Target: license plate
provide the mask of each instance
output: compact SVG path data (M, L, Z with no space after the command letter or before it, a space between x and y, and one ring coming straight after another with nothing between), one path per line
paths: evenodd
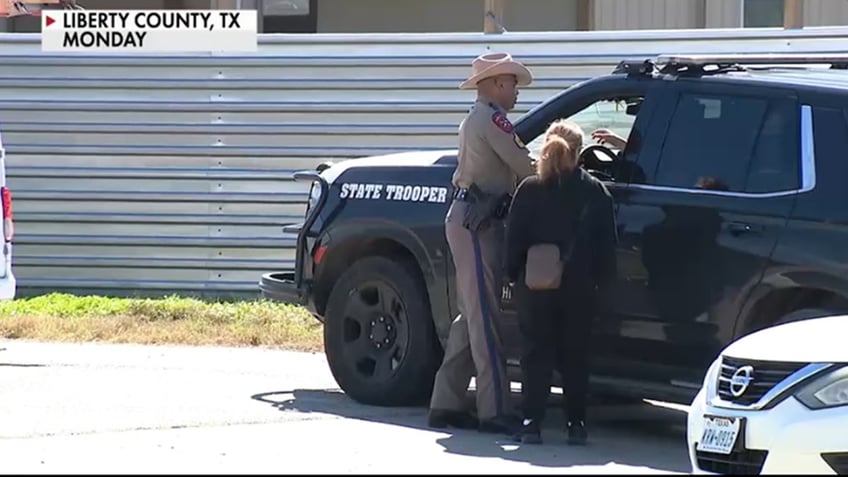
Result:
M735 445L740 432L741 419L736 418L713 416L704 416L704 423L702 435L697 445L697 450L722 454L730 454Z

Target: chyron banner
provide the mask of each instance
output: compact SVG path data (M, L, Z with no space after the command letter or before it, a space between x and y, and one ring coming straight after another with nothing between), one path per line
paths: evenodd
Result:
M54 6L61 5L62 0L0 0L0 18L5 17L12 17L35 14L39 14L43 6Z

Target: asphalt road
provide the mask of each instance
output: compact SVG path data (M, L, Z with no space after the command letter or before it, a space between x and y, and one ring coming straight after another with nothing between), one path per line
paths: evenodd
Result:
M543 446L516 446L505 438L471 431L445 432L427 429L425 408L378 408L355 403L339 391L322 355L262 349L207 347L166 347L88 344L55 344L0 340L0 473L500 473L690 473L685 447L685 412L654 406L593 406L590 412L590 445L584 448L567 447L559 430L560 414L552 408Z

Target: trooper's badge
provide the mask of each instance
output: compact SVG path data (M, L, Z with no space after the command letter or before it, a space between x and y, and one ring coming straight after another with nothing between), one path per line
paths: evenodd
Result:
M526 146L521 139L517 134L513 134L513 137L514 141L519 148L520 149L522 149L526 147Z
M513 125L502 112L498 111L492 115L492 120L497 127L506 133L509 134L513 133Z

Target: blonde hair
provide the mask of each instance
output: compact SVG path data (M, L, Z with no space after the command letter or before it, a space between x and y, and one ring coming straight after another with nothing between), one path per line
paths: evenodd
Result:
M545 134L545 141L541 149L540 157L537 163L537 173L543 182L557 178L565 173L572 171L577 166L578 155L583 143L584 133L579 125L571 121L565 120L559 120L552 123L548 128Z

